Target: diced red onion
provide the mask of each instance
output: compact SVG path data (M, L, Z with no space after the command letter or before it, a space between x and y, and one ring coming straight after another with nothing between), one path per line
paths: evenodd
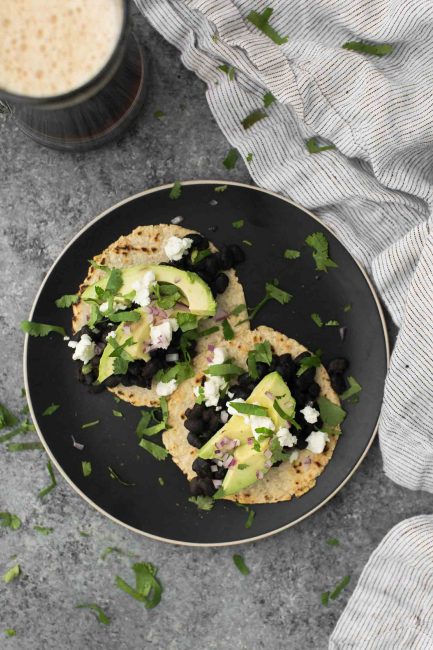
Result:
M124 333L126 334L130 334L131 333L131 329L130 326L126 325L123 325L123 329L122 327Z
M303 461L304 466L305 465L309 465L312 462L310 457L306 457Z
M207 358L206 356L206 359L208 363L212 363L212 358L208 356Z
M212 472L217 472L218 470L218 466L216 465L211 465L211 467L210 467Z
M228 466L229 468L234 467L237 463L237 462L236 458L233 457L230 462L229 466Z
M184 219L182 216L175 216L172 220L171 218L171 222L173 225L177 225L181 223Z
M216 449L214 453L217 455L220 455L222 453L221 450L217 449Z
M217 322L219 322L226 319L229 315L227 311L223 310L220 306L218 306L217 311L215 315L214 320Z
M232 456L228 455L227 454L228 458L227 459L223 461L223 467L227 468L228 469L231 465L233 458Z
M343 326L339 328L339 333L341 341L344 341L346 335L347 327L345 326Z
M247 440L247 444L251 446L254 444L254 438L252 437L248 437Z
M214 480L212 481L215 488L217 489L221 486L223 481L221 480Z
M84 444L80 443L76 441L73 435L71 435L72 440L73 442L73 446L77 449L81 451L84 449Z
M220 468L223 464L224 463L220 460L216 460L216 463Z
M272 466L272 461L269 460L264 463L264 466L266 469L270 469Z
M273 400L274 398L274 396L272 392L268 391L266 391L265 394L269 399Z
M211 344L209 344L207 348L209 350L207 351L214 352L215 348L215 345Z
M227 411L223 410L222 410L220 414L220 419L223 424L225 424L228 420L229 415Z
M177 353L168 353L165 358L167 362L177 362L179 359L179 354Z
M234 439L235 446L234 444L235 448L236 447L240 446L241 443L239 439Z
M264 477L264 475L262 471L256 471L256 477L258 480L262 480Z
M272 456L272 451L268 449L264 452L264 456L267 458L271 458Z

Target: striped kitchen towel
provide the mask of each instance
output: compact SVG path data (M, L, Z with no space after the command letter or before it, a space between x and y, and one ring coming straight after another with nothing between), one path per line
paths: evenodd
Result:
M409 0L403 3L387 0L271 0L232 0L135 0L139 8L160 33L181 51L182 62L207 83L207 98L211 109L226 138L243 156L257 185L280 193L311 210L336 232L355 257L371 272L379 292L395 322L401 327L386 386L379 436L387 477L409 488L433 491L433 438L430 434L433 411L430 395L433 391L432 290L433 259L429 217L433 194L433 47L433 3L429 0ZM349 42L382 46L368 52L342 47ZM311 153L305 144L312 138L325 150Z

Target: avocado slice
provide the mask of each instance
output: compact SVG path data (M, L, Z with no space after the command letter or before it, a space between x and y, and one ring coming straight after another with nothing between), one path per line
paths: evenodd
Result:
M216 302L208 285L196 273L182 270L166 265L138 265L120 269L122 274L123 284L118 295L124 296L133 291L133 284L142 277L146 271L152 271L155 275L156 281L173 284L182 292L186 299L190 313L202 317L214 316L217 307ZM95 283L87 287L82 294L82 300L97 299L95 288L97 286L105 289L108 277L107 273L106 275Z
M270 438L263 440L260 444L260 451L254 450L252 445L247 445L247 439L253 435L249 424L246 424L242 416L234 415L228 421L200 450L198 456L207 459L215 457L216 444L225 436L234 439L239 439L241 444L235 449L233 454L237 461L236 465L228 470L222 485L222 492L226 495L233 494L257 481L256 472L268 472L265 464L268 459L263 453L269 448ZM247 403L255 403L268 409L268 413L275 425L276 430L287 425L285 421L273 407L274 400L278 396L278 402L284 412L293 417L295 413L295 400L292 396L288 387L278 372L272 372L263 378L247 399ZM239 465L248 465L243 469L239 469Z
M139 311L141 317L140 320L126 323L120 323L115 332L115 338L118 344L124 343L127 339L132 337L134 344L128 346L124 349L136 360L141 359L148 362L150 355L144 351L144 347L150 341L150 327L147 316L147 312L144 309L140 308L134 311ZM108 342L102 353L99 365L98 382L102 382L114 373L114 358L110 356L113 348Z

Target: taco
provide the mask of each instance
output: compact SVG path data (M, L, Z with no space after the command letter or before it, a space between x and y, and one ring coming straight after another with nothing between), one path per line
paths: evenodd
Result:
M312 488L332 456L345 414L328 375L319 358L296 341L267 327L260 327L230 341L221 341L196 358L197 374L183 383L170 401L170 427L163 435L163 442L175 462L188 478L193 494L227 499L246 504L286 501L304 494Z
M121 398L137 406L157 406L162 396L167 397L174 392L182 381L194 374L192 362L206 335L214 336L221 326L220 313L233 326L240 318L231 313L234 308L245 303L244 294L233 267L244 260L244 251L237 245L225 246L220 252L201 234L177 225L161 224L136 228L131 234L121 237L93 259L86 278L79 288L79 299L73 306L72 328L74 333L69 345L74 348L73 359L79 363L78 378L94 392L106 388ZM249 323L244 321L239 330L249 331Z

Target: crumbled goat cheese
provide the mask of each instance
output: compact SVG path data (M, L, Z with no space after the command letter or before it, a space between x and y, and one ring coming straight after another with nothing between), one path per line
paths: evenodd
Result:
M169 347L172 337L173 330L170 322L168 319L157 325L151 326L150 331L151 345L157 348L166 349Z
M291 434L290 430L286 427L282 427L277 431L276 435L281 447L294 447L297 442L297 437Z
M326 444L329 440L329 437L327 433L322 431L314 431L306 438L307 444L307 449L316 454L322 453L324 449Z
M89 336L88 334L83 334L78 342L72 341L68 342L68 346L75 349L73 356L72 355L73 360L79 360L86 364L95 356L96 348L95 344Z
M307 423L314 424L318 421L320 414L318 410L313 407L309 405L308 405L299 411L304 415L304 417Z
M226 358L226 352L225 348L221 347L215 347L213 352L213 356L212 363L214 365L218 364L222 364L225 362Z
M145 307L149 305L151 301L150 295L153 288L156 282L155 275L153 271L146 271L143 276L132 284L132 288L135 292L134 302L143 307Z
M176 236L171 236L167 241L164 247L165 252L167 256L170 261L179 261L185 253L191 246L193 242L193 240L187 237L183 238L180 238Z
M273 431L275 430L275 426L271 418L265 416L261 416L251 415L249 419L250 419L250 423L254 438L258 440L263 433L256 432L258 428L265 428L269 429Z
M159 397L171 395L177 388L177 380L173 379L167 382L163 382L161 381L157 383L156 388L156 393Z
M216 406L219 400L221 391L225 388L226 382L223 377L215 376L211 376L205 379L203 386L203 392L206 406Z

